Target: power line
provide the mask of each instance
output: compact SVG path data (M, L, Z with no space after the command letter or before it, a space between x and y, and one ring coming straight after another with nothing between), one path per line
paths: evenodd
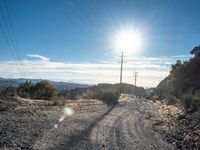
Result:
M21 76L22 77L23 77L23 73L21 63L20 64L18 53L16 49L16 44L14 38L13 40L13 35L14 33L10 30L9 25L9 23L11 23L11 21L10 19L10 22L9 22L7 22L6 16L1 6L0 7L0 12L1 12L5 25L6 29L5 31L2 24L0 24L3 35L6 40L7 44L8 44L9 50L10 51L12 56L16 63L17 67L18 70ZM7 35L6 33L7 30ZM16 37L15 38L16 40Z
M74 5L72 6L71 7L73 12L79 20L77 21L81 21L82 25L78 24L76 20L68 14L67 13L59 4L57 4L55 0L50 0L50 1L63 15L69 19L70 19L71 23L75 25L82 33L84 33L89 40L95 42L93 43L100 44L95 40L93 39L98 39L100 41L106 41L106 39L104 35L103 37L103 33L99 31L97 27L102 21L103 20L99 20L101 22L98 22L99 17L98 15L94 15L97 13L94 11L93 12L94 8L89 6L92 4L87 1L75 1ZM90 18L92 17L96 18L94 19ZM87 29L90 32L86 32ZM95 38L93 36L91 35L95 35ZM92 26L92 27L89 26L93 25ZM87 6L87 10L86 8ZM88 34L89 33L91 34Z
M108 32L109 28L109 26L107 25L103 15L102 10L101 12L97 12L98 10L98 8L96 6L95 1L90 1L86 0L86 2L88 5L89 7L90 5L90 9L87 9L93 11L89 14L92 15L94 17L97 23L96 22L96 26L101 24L105 31Z
M8 17L8 21L10 25L12 36L13 34L13 39L15 47L15 51L21 67L23 75L25 76L25 71L23 62L21 61L22 59L19 47L16 36L13 25L11 18L11 15L10 15L8 7L6 1L4 1L5 7L6 12Z
M54 0L50 0L50 1L57 9L58 10L67 18L70 19L71 23L73 24L83 33L92 41L96 43L96 42L89 34L88 35L86 31L81 28L81 26L76 23L70 16L70 15L67 14Z
M97 15L96 11L94 7L96 5L91 5L92 3L86 0L84 1L76 1L76 4L78 5L75 5L72 7L74 11L80 19L81 21L82 19L82 23L86 25L84 26L89 30L91 34L96 36L94 37L97 39L99 39L99 41L105 41L106 39L102 32L98 30L100 28L98 28L103 21L104 23L103 19L100 19L100 15ZM104 25L103 28L104 26L104 30L106 29ZM91 25L92 25L92 27L88 27ZM76 8L78 9L75 9Z
M9 50L10 51L13 58L16 63L17 69L20 75L22 75L21 71L19 67L19 65L16 59L12 50L12 48L8 39L4 30L2 26L2 24L0 24L0 28L2 32L8 46Z

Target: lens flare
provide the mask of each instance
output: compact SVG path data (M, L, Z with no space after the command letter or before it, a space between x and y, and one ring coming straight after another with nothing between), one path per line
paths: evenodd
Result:
M53 124L53 129L57 129L58 127L64 120L67 116L70 116L74 114L74 107L68 104L66 104L64 108L62 113L64 114L59 118L57 118L57 122L54 126Z
M74 114L74 113L73 109L66 106L64 109L64 114L70 116Z
M59 120L59 123L63 121L65 118L64 116L61 116Z
M52 127L55 129L59 128L58 127L58 124L56 124Z

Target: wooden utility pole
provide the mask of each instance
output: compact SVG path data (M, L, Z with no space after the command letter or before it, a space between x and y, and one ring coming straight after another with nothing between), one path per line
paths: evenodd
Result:
M120 64L121 63L120 76L120 83L119 92L121 95L122 89L122 77L123 65L123 61L124 55L122 50L121 60Z
M134 72L134 76L133 74L135 82L135 88L137 86L136 82L137 83L138 72Z
M135 83L135 88L134 86L135 92L136 95L136 90L137 82L138 72L134 72L133 75Z

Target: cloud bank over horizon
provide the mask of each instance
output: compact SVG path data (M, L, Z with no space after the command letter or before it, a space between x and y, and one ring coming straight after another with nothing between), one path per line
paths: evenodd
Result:
M28 58L21 60L19 64L23 66L21 71L25 76L20 75L20 73L17 68L16 61L12 60L8 61L1 61L0 64L1 71L0 72L0 77L9 78L19 78L23 77L23 78L46 79L56 81L63 81L81 83L89 84L106 83L119 83L119 76L120 64L113 61L100 61L96 63L76 63L68 62L50 61L50 58L36 54L27 54ZM134 84L133 72L139 72L137 84L138 86L149 87L154 87L158 85L158 83L168 75L172 63L173 64L178 60L184 61L192 57L190 55L180 55L176 56L170 56L148 57L125 58L126 63L124 64L123 77L123 82Z

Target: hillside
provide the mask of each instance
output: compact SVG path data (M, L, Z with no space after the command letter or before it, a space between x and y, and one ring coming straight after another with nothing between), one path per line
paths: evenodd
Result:
M200 145L200 125L199 127L200 121L200 116L199 118L200 110L200 57L199 53L195 53L195 56L189 60L182 62L178 60L171 68L170 75L165 78L165 79L161 81L154 91L154 95L157 95L160 100L165 100L161 102L168 103L165 110L162 104L159 111L164 117L163 130L166 134L166 138L167 138L169 142L173 143L180 149L188 150L199 149ZM174 105L168 105L172 103ZM191 53L193 54L193 50Z
M188 108L192 107L192 104L195 103L195 105L199 106L200 100L200 94L199 96L200 90L200 57L194 57L187 61L182 62L178 60L172 67L170 73L171 74L162 81L160 83L155 90L155 94L160 98L165 98L171 96L175 96L173 97L177 98Z
M41 81L43 81L43 79L27 79L21 78L17 79L1 78L0 79L0 86L5 87L17 87L21 84L26 82L27 80L32 82L33 84L37 83ZM48 81L50 80L47 81L49 82L58 90L56 91L68 90L76 88L81 88L88 87L91 85L83 84L76 83L64 82Z
M162 80L154 90L154 91L159 98L162 99L166 97L166 96L170 94L170 92L172 89L172 81L173 79L171 75L168 76Z
M112 84L102 83L104 84L100 84L93 86L85 88L78 88L65 91L67 90L64 90L58 94L68 98L69 99L78 99L80 97L91 98L91 95L94 95L96 93L107 92L118 93L119 91L119 84ZM122 93L129 94L135 94L141 96L145 94L145 89L142 87L136 87L133 85L125 83L123 83L122 86Z

